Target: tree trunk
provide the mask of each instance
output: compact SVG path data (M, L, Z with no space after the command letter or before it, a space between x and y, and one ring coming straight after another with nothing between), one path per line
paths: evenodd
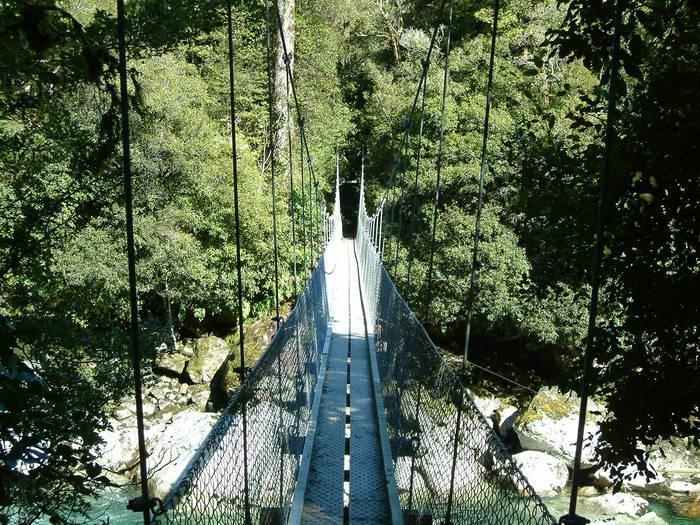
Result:
M290 108L287 104L287 81L284 48L280 39L278 40L275 69L275 107L278 117L278 127L276 131L277 139L276 149L279 159L288 162L287 145L287 128L289 120L294 115L291 85L289 86ZM290 61L290 69L293 72L295 44L295 0L279 0L279 8L287 51Z
M166 321L167 325L166 328L167 332L166 337L166 345L169 351L173 351L177 350L177 343L175 335L172 314L172 307L170 297L170 293L167 281L166 279L165 288L165 293L163 297L165 305L166 313Z

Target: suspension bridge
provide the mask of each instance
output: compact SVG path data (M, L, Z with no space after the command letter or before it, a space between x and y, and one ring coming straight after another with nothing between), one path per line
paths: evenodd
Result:
M405 129L402 150L386 185L386 191L372 214L367 214L363 169L355 235L343 238L339 171L336 164L335 200L332 214L327 213L315 175L277 4L274 10L286 67L288 107L296 109L301 163L302 230L309 240L313 269L289 316L280 317L276 187L271 68L271 4L266 1L273 234L277 333L253 369L245 369L243 325L240 321L241 385L164 501L149 498L143 420L131 194L124 0L118 0L119 42L133 356L140 457L141 497L131 501L128 507L143 513L146 525L155 520L176 524L288 524L499 525L509 524L552 525L557 523L521 472L459 377L430 339L421 322L397 291L389 271L396 262L402 227L408 228L408 276L410 280L416 212L415 188L418 182L428 73L440 23L446 21L442 107L432 230L433 239L438 216L453 3L443 0ZM499 3L494 6L470 292L466 307L465 364L468 349L483 196ZM242 303L232 7L228 1L228 26L232 159L236 229L239 321L243 319ZM585 375L570 510L558 523L580 524L589 522L575 514L587 395ZM408 145L415 126L418 132L410 222L402 215L410 185L394 178L407 171ZM617 75L620 6L618 2L611 79ZM595 256L596 273L601 261L603 232L600 221ZM594 276L590 323L594 325L598 283ZM292 242L296 241L294 206L291 206ZM291 126L288 122L289 159L292 155ZM425 318L429 317L430 291L425 299ZM427 280L432 278L433 254L431 250ZM609 115L614 113L615 93L610 96ZM290 194L295 194L290 161ZM603 188L608 166L606 148ZM609 118L607 142L613 125ZM602 190L600 208L606 203Z
M365 211L362 183L357 234L354 239L343 238L337 188L334 213L325 217L325 250L303 293L256 366L252 369L163 506L162 516L170 523L204 524L225 523L254 523L327 524L360 523L551 524L556 522L519 470L461 382L429 338L420 322L402 299L382 263L382 207L370 217Z

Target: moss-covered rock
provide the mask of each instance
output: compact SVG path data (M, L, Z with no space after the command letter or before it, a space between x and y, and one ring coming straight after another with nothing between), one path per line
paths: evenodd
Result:
M572 467L575 450L578 423L579 399L574 393L562 394L558 389L545 387L540 389L527 408L520 413L516 419L513 428L517 434L523 449L541 451L563 459ZM597 464L596 456L594 451L599 431L598 421L601 417L601 407L591 401L589 407L584 435L586 439L584 446L582 458L582 468L589 468Z
M263 353L269 344L276 331L276 323L268 319L263 319L244 325L245 357L245 366L252 367ZM239 342L238 332L229 338L230 350L229 356L224 364L218 387L223 398L228 399L236 390L240 384L240 376L236 370L240 365Z
M226 359L229 352L229 346L224 339L213 336L209 336L195 340L194 350L185 370L185 375L188 381L194 384L209 383Z

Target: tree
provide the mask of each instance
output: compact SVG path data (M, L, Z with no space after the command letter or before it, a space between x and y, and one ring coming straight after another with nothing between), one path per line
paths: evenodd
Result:
M608 400L612 415L602 425L601 451L609 463L634 462L643 465L646 458L644 447L671 436L689 437L697 446L700 442L700 386L697 380L700 369L698 321L700 311L697 296L700 286L700 228L697 211L699 199L696 165L699 109L692 99L700 87L700 75L697 60L700 44L695 34L700 23L700 11L690 2L624 3L622 67L625 73L620 86L623 93L613 153L613 170L604 273L605 307L597 330L596 363L596 387ZM565 56L580 57L589 68L603 71L604 80L609 74L609 54L613 1L573 2L569 6L563 26L553 33L552 41ZM580 127L598 129L595 121L602 95L582 101ZM597 155L588 155L583 169L596 169Z

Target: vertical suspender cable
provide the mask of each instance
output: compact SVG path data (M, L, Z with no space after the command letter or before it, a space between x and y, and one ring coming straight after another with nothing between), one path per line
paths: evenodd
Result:
M480 224L483 204L484 180L487 161L487 148L489 133L489 120L491 103L496 42L499 11L499 0L495 0L491 43L486 100L481 158L478 198L472 258L472 265L470 279L470 287L468 295L466 328L465 332L463 362L463 370L465 370L468 360L468 354L470 342L471 322L475 296L475 290L477 278L477 258L480 235Z
M276 203L276 172L275 159L276 153L274 131L274 119L273 98L272 75L271 40L269 2L271 0L266 0L265 6L266 20L267 69L268 97L268 118L270 149L270 157L271 179L272 201L274 268L275 282L274 288L275 292L275 320L277 329L279 329L280 322L279 307L279 279L278 256L277 224Z
M271 40L270 0L266 0L265 4L266 26L268 103L268 123L269 129L272 205L274 258L275 296L275 323L278 332L281 319L279 308L279 276L278 253L276 199L276 168L275 161L276 153L273 99L272 74L273 67ZM282 509L284 497L284 447L280 447L278 506ZM281 359L277 358L277 367L278 397L279 406L278 431L283 434L282 403ZM284 59L288 59L286 53Z
M309 214L309 224L310 256L310 261L309 270L312 271L314 266L314 227L313 223L314 213L314 201L312 193L312 176L310 168L311 161L308 155L308 151L306 151L308 166L307 164L308 172L308 192ZM306 148L305 130L302 126L302 145Z
M307 275L306 270L308 267L306 262L307 258L307 253L306 249L307 241L306 216L306 196L305 192L304 169L305 159L303 142L301 138L301 132L303 125L303 119L299 118L298 121L300 136L300 140L299 144L300 150L300 172L301 198L302 206L301 213L302 235L303 257L303 276Z
M309 237L311 243L310 250L312 263L311 267L313 268L314 256L313 242L315 233L318 229L318 224L314 226L314 213L316 213L320 224L320 198L318 190L318 185L313 168L312 159L309 149L306 137L305 122L301 115L299 101L293 74L290 69L289 61L287 59L286 66L290 81L292 94L299 124L302 155L306 154L309 182L309 208L310 212ZM285 57L289 57L282 21L277 0L274 4L276 17L278 22L279 35ZM317 210L314 212L314 187L317 204Z
M447 45L443 78L443 87L441 115L440 143L437 164L437 178L436 182L435 207L433 217L432 235L429 272L429 289L432 276L432 268L434 252L434 242L437 217L437 209L439 202L440 178L444 138L445 108L449 71L449 55L452 15L452 2L450 2L448 17L449 19ZM450 524L453 505L456 470L464 406L464 395L460 384L457 380L454 386L458 391L457 401L458 405L453 444L450 481L445 522ZM487 105L485 121L485 137L487 137L490 90L492 78L495 44L499 6L499 0L496 0L494 11L494 19L489 70L489 78L487 92ZM484 146L482 150L482 169L481 180L483 180L483 165L485 154L485 146L487 138L484 138ZM426 319L428 314L430 299L426 299ZM481 206L481 197L478 205ZM478 236L478 226L476 235Z
M406 277L406 291L409 292L411 281L411 273L413 260L414 242L417 207L417 203L418 183L422 150L422 144L424 124L426 98L427 94L428 76L430 64L430 58L427 58L423 63L425 79L423 86L421 101L421 109L418 133L418 140L416 161L411 210L411 218L409 234L409 242L408 261Z
M599 193L597 222L593 264L586 345L584 353L580 395L580 406L571 493L568 514L560 518L560 523L570 525L588 523L576 515L577 498L581 475L581 460L589 390L589 385L593 359L591 355L594 347L598 300L605 236L612 151L614 138L617 96L617 85L620 55L620 37L622 21L623 0L617 0L615 4L613 44L610 68L609 91L605 137L605 144Z
M443 79L443 85L441 109L441 117L438 154L436 164L436 180L431 235L430 251L427 277L424 313L424 320L429 322L430 308L432 297L432 284L436 231L441 185L441 175L444 145L445 118L446 110L446 100L449 77L449 58L451 42L451 33L453 6L451 0L448 9L448 26Z
M132 174L131 169L130 146L129 109L127 80L125 12L124 0L117 0L120 94L121 124L122 134L124 189L127 243L131 329L131 343L137 424L140 480L143 516L145 525L150 525L150 513L148 489L147 454L145 443L145 437L142 395L141 356L138 315L133 214Z
M286 95L287 117L287 130L288 152L290 187L290 208L291 224L292 242L293 264L293 293L296 298L298 292L297 273L297 257L295 211L294 176L293 169L292 125L291 120L290 89L289 71L286 70ZM285 55L285 64L291 59Z
M415 93L409 117L405 123L405 127L402 148L402 156L398 171L399 175L403 173L407 163L409 141L413 120L419 97L423 93L424 83L427 83L427 71L426 63L429 63L432 55L436 40L439 24L436 24L432 35L416 93ZM402 208L405 192L405 185L402 185L398 203L397 231L396 236L396 250L390 268L394 268L398 260L403 213ZM439 11L440 17L444 10L446 0L442 0ZM390 179L390 188L394 179Z
M237 146L236 135L235 81L234 76L234 61L235 57L233 37L232 0L228 0L227 7L228 53L229 70L230 108L232 155L232 168L234 188L234 206L236 245L237 299L240 365L239 372L241 383L243 383L246 375L243 319L243 298L240 215L239 210ZM247 404L243 402L242 416L243 463L244 475L244 523L248 525L252 523L250 509L249 477L247 431Z
M396 206L396 194L394 182L394 175L398 167L399 159L395 157L393 160L392 172L385 191L386 198L385 202L390 203L391 210L389 214L388 219L385 223L386 233L386 246L390 255L392 251L392 235L394 231ZM385 261L384 262L388 272L390 269L390 257L384 256Z

